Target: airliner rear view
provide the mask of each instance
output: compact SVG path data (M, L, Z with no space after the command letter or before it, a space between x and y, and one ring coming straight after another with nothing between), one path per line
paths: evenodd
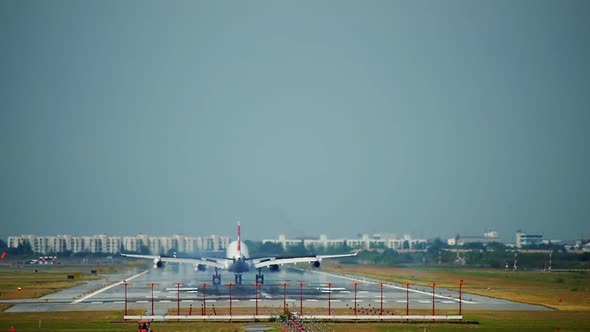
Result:
M241 240L241 232L239 221L237 227L238 235L237 240L230 243L227 248L225 258L202 257L196 258L183 258L155 255L120 254L123 256L128 257L150 259L154 261L154 268L163 268L165 263L178 263L193 264L196 271L204 271L209 267L214 268L214 273L212 277L212 283L215 285L221 285L221 276L219 273L219 269L227 270L235 274L235 284L242 284L242 273L257 269L256 280L257 283L264 283L264 276L261 269L266 267L272 272L278 272L281 266L285 264L304 263L310 263L314 268L318 268L323 259L356 256L359 250L353 253L332 255L318 255L291 257L272 257L250 258L247 246Z

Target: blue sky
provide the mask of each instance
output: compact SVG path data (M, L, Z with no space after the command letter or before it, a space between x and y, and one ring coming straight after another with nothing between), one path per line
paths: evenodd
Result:
M283 233L293 236L312 236L323 232L332 237L379 232L421 236L478 235L491 228L510 240L517 228L563 240L590 234L590 153L590 66L589 1L522 1L323 1L319 2L117 1L1 1L0 6L0 210L1 234L40 233L183 234L233 234L237 218L242 221L244 238L259 239Z

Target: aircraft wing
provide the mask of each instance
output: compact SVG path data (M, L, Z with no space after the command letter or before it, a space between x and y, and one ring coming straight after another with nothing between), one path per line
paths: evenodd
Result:
M361 251L358 250L354 253L348 254L326 255L298 256L300 257L270 257L254 261L255 268L267 267L271 265L296 264L297 263L308 263L320 261L324 259L334 258L338 258L355 256Z
M121 254L122 256L127 257L148 259L156 261L157 260L168 263L190 264L197 265L204 265L209 267L213 267L223 269L227 268L226 264L227 259L223 258L199 257L201 258L184 258L164 256L148 255L126 254Z

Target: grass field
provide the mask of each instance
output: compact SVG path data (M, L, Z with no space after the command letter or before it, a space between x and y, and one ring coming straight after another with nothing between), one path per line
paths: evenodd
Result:
M101 278L100 274L112 272L114 268L108 268L89 266L83 266L33 265L27 265L16 268L4 265L0 267L0 299L38 298L65 288L73 287L85 281ZM90 270L96 270L98 274L92 274ZM68 275L73 275L75 279L68 279Z
M316 323L311 326L312 330L316 327L325 331L464 331L515 331L578 331L587 331L590 326L590 316L585 312L561 311L549 312L476 312L467 313L465 318L468 323L450 323L446 324L422 323L334 323L327 322ZM71 332L110 331L136 331L136 323L122 321L120 311L115 312L66 312L44 313L3 313L0 317L0 331L7 331L13 325L17 331L64 331ZM196 322L155 322L152 327L157 331L244 331L244 327L251 323L212 322L208 323ZM273 328L277 331L282 331L282 325L269 322L257 322Z

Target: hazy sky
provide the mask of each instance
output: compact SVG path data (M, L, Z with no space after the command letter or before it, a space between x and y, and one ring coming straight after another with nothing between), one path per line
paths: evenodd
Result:
M326 234L330 237L353 236L359 233L410 233L417 237L481 234L490 227L507 239L519 228L551 238L572 239L590 231L590 1L495 0L437 1L1 1L0 3L0 235L30 234L173 234L202 235L214 233L233 235L237 218L242 221L244 238L263 239L282 233L293 236Z

